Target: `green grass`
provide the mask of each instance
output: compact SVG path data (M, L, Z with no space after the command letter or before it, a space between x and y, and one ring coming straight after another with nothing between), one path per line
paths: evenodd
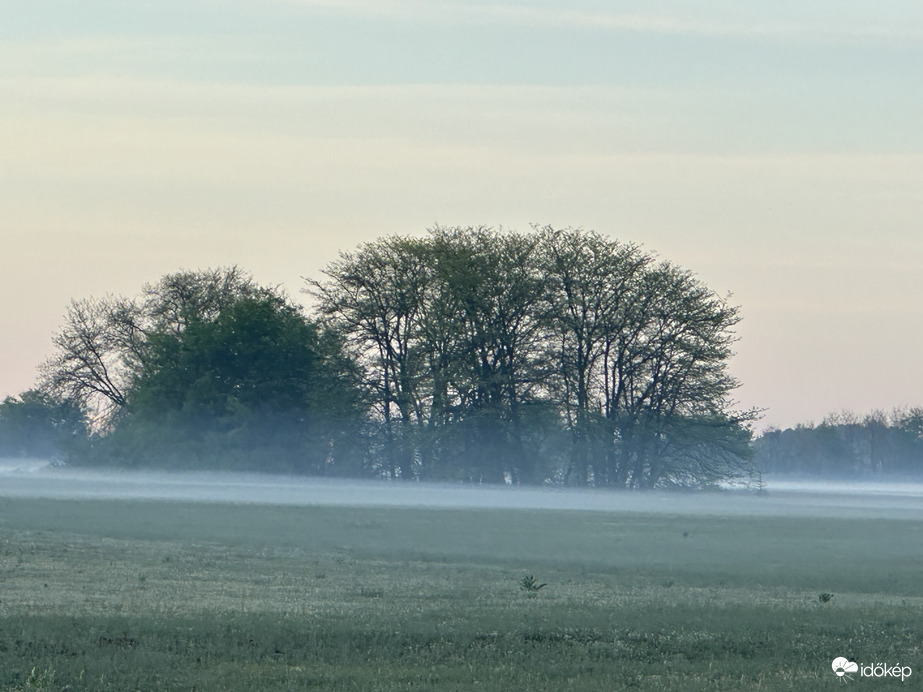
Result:
M22 500L2 499L0 507L0 690L622 690L818 690L842 684L829 667L833 658L910 665L923 677L922 527L912 521L691 516L578 512L292 507L154 502ZM520 583L527 574L548 585L535 593L524 592ZM857 680L878 690L902 686L899 681Z

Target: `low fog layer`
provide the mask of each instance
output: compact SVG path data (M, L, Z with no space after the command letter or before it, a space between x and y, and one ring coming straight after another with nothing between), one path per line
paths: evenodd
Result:
M707 492L639 492L500 486L466 486L419 483L383 482L215 472L187 472L165 473L146 471L105 472L94 470L56 468L39 461L0 461L0 496L69 499L130 499L294 505L371 506L434 508L583 510L587 511L721 514L868 517L923 520L923 484L829 483L769 479L764 496L742 489Z

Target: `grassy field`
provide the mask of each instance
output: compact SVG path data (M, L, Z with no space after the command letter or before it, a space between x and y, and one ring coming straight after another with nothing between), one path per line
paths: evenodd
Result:
M106 501L0 499L0 690L625 690L805 690L840 689L830 664L839 655L858 662L912 665L915 675L907 681L854 677L853 684L870 689L918 689L923 676L923 526L909 521L510 510L384 509ZM529 574L548 585L536 592L523 591L520 581Z

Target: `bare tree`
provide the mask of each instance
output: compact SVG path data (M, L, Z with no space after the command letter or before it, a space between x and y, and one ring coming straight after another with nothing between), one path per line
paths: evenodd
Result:
M40 366L42 389L64 400L77 402L87 410L92 426L103 428L110 423L113 416L126 402L130 376L129 360L136 351L134 322L137 310L131 302L123 298L108 296L102 299L91 299L72 300L66 311L64 327L52 338L57 353Z
M142 287L139 312L143 316L144 328L181 334L192 320L210 321L216 318L223 308L245 297L254 298L274 295L275 291L257 285L252 276L237 266L192 271L184 270L163 276L158 282L146 284Z

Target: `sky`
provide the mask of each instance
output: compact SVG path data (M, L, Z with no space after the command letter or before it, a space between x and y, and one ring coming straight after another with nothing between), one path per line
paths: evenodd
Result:
M532 224L588 228L643 248L693 271L708 286L740 307L737 352L729 367L742 384L735 394L739 407L766 409L759 428L821 421L827 413L923 406L923 5L915 0L722 1L681 2L361 0L0 0L0 389L0 399L31 387L71 298L136 295L143 285L173 271L239 264L264 284L279 285L304 304L303 277L314 277L341 252L388 234L421 235L435 225L486 225L524 231Z

